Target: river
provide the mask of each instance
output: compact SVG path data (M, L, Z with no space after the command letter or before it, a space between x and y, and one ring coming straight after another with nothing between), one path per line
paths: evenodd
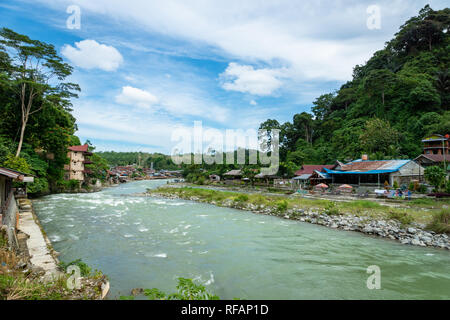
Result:
M81 194L57 194L44 197L34 201L34 208L55 249L61 253L60 260L67 262L80 258L94 269L99 269L109 277L111 285L110 299L129 294L132 288L158 288L169 293L175 292L177 277L193 278L204 284L208 290L225 299L241 298L246 299L450 299L450 255L448 251L438 249L407 246L388 240L373 238L357 233L330 229L325 227L188 201L140 197L130 195L167 183L163 181L139 181L106 189L99 193ZM378 265L381 271L381 290L368 290L366 283L368 277L367 266Z

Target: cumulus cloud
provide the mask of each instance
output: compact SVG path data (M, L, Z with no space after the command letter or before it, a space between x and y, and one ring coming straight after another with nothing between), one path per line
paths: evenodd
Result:
M426 1L380 0L377 3L382 9L382 25L379 31L368 30L366 23L368 16L366 10L369 5L373 4L371 0L325 1L293 1L289 0L267 1L244 1L240 0L214 1L193 0L188 3L181 0L167 0L163 6L158 0L130 0L125 2L118 0L66 0L67 3L80 5L84 10L131 23L141 30L191 42L196 49L203 43L207 49L214 48L223 56L244 61L263 61L269 65L275 61L281 62L292 70L291 77L305 79L337 80L342 81L351 79L352 69L355 65L363 63L397 31L400 23L419 11ZM53 6L57 6L50 0L39 0Z
M209 119L218 122L224 122L228 120L228 110L216 104L215 102L203 97L197 92L193 93L189 91L189 87L184 89L181 85L177 88L158 89L158 97L148 91L129 86L124 86L120 94L116 96L115 101L120 104L138 107L142 109L149 109L152 107L154 111L162 112L178 118L188 116Z
M235 91L263 96L271 95L274 91L281 87L282 83L278 78L283 76L283 71L280 69L268 69L270 68L255 69L251 66L247 65L242 65L235 63L230 63L225 72L220 75L222 82L222 87L228 91Z
M66 44L62 49L62 55L69 59L72 64L85 69L93 69L97 68L106 71L116 71L123 62L123 57L117 49L112 46L101 44L94 40L83 40L75 43L75 47Z
M116 102L120 104L135 106L146 109L150 108L154 104L158 103L158 98L149 92L141 89L136 88L129 86L124 86L121 93L116 97Z

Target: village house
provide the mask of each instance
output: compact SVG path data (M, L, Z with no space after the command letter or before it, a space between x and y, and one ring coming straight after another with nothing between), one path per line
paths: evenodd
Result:
M262 173L260 173L256 175L255 176L256 185L262 185L267 186L274 185L274 181L277 179L280 179L280 177L275 175L269 175Z
M228 172L227 172L223 175L225 183L227 184L231 184L240 183L243 176L242 171L240 170L232 170Z
M396 181L399 186L406 185L414 181L422 182L423 180L424 168L414 161L412 160L377 160L371 161L366 158L368 157L364 155L363 159L356 160L346 164L339 164L333 169L324 168L324 170L331 178L331 184L346 184L360 186L373 186L382 187L386 181L392 187Z
M299 170L295 172L295 176L293 179L293 186L305 188L308 185L314 185L320 183L327 182L332 178L326 174L323 170L325 168L330 169L334 169L337 165L303 165Z
M64 166L65 172L65 180L76 180L80 182L80 184L86 180L86 174L89 174L91 172L85 168L85 164L90 164L92 163L88 157L93 153L89 152L89 148L88 144L80 146L72 146L68 148L68 153L67 155L70 160L69 164Z
M434 134L427 137L422 140L424 144L423 149L423 153L413 160L424 167L434 166L438 166L447 170L447 172L450 172L450 137L449 133L444 136L438 134Z

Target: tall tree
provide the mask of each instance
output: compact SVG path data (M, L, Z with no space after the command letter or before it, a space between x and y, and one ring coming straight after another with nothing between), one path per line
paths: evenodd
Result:
M390 153L390 151L395 151L395 147L398 142L399 134L396 130L391 127L389 122L376 118L366 122L365 130L364 131L360 138L362 145L366 150L372 153L380 152L386 155Z
M370 72L367 76L364 81L364 88L368 93L373 94L380 94L383 108L384 112L385 104L385 96L387 88L392 85L392 83L395 79L395 74L389 70L385 69L379 70L374 70Z
M39 112L48 104L52 104L55 99L62 103L64 107L69 108L70 105L69 98L78 96L72 91L80 91L79 86L75 84L62 82L72 73L72 67L63 62L62 58L58 56L54 46L37 40L32 40L27 36L19 34L7 28L2 28L0 31L0 50L4 56L6 53L11 61L9 73L19 99L21 115L21 124L19 141L15 157L19 157L23 145L26 128L31 115Z
M293 124L296 130L301 131L299 132L303 131L303 136L306 141L310 144L312 144L313 140L314 128L314 122L311 114L310 114L306 112L301 112L303 113L294 115ZM298 138L294 140L296 142Z

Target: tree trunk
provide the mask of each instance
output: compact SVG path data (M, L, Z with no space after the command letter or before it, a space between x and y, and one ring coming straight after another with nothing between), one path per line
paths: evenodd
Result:
M24 136L26 125L26 121L23 121L22 124L20 138L18 148L16 154L16 158L20 156L21 151L23 143Z

